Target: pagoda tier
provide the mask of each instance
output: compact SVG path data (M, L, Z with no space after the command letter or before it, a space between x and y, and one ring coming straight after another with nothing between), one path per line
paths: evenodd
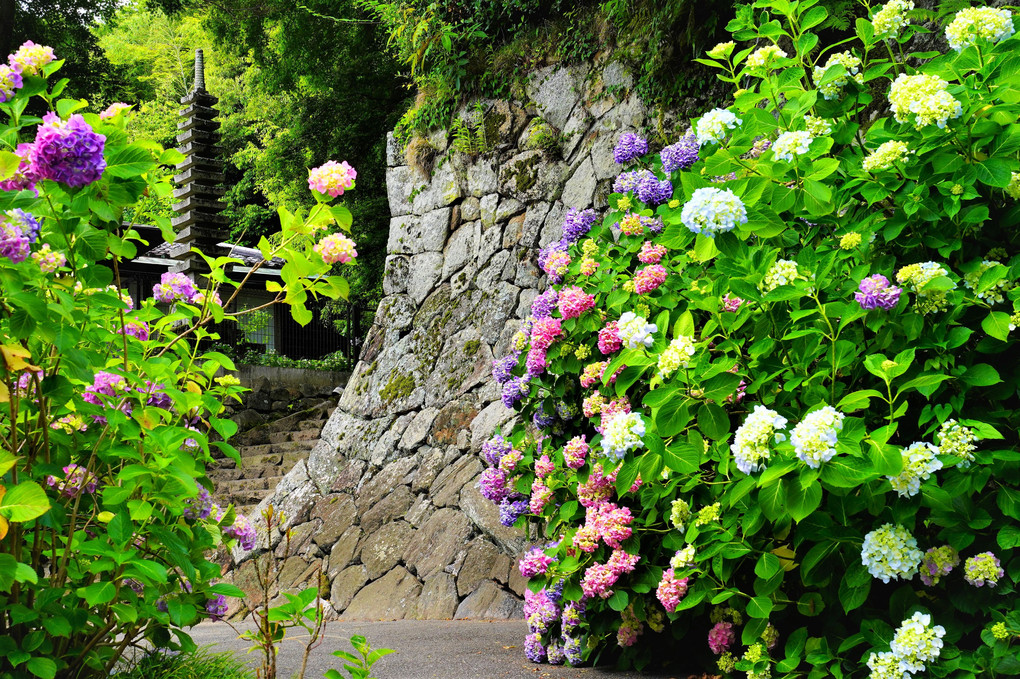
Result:
M205 285L197 278L208 271L207 263L191 249L197 249L209 256L215 256L218 243L226 240L229 221L222 213L227 207L221 198L225 195L222 153L219 130L220 123L216 122L218 99L205 90L203 50L196 50L194 90L180 100L184 107L180 112L183 119L178 125L177 141L184 160L177 164L174 179L179 186L173 193L178 202L172 206L177 215L171 221L178 234L169 250L170 255L179 262L171 270L187 274L198 284Z

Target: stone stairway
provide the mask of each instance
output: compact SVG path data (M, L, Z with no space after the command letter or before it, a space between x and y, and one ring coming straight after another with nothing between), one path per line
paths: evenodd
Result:
M311 408L253 428L236 435L230 442L239 450L241 458L240 467L231 459L219 456L209 470L207 475L214 484L214 500L222 506L233 503L239 513L247 514L274 490L279 480L299 461L307 458L317 441L324 425L335 405L334 400L325 400Z

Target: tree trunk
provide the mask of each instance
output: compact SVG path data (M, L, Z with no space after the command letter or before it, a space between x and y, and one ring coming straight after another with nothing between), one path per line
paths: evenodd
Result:
M13 49L14 45L12 43L13 39L15 6L16 0L0 0L0 55L8 55Z

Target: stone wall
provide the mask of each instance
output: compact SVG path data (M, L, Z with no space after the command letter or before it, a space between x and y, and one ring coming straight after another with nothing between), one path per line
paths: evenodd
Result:
M632 79L619 64L579 68L549 67L532 74L528 91L532 105L503 101L487 101L483 123L495 147L474 159L450 150L445 131L429 138L441 155L429 180L407 163L391 137L388 150L388 195L392 216L382 302L353 376L308 459L290 470L267 501L284 510L293 532L282 584L286 588L313 585L319 566L332 606L348 618L499 618L519 615L524 584L513 562L527 540L521 531L501 526L496 507L482 498L475 484L484 466L477 452L497 426L507 424L513 413L503 407L490 372L492 357L504 355L511 337L545 283L535 262L536 248L558 238L567 208L603 207L617 169L611 153L620 131L644 129L648 113L631 89ZM553 149L536 143L536 130L550 126L562 136ZM242 588L250 579L251 561L239 568L235 580Z

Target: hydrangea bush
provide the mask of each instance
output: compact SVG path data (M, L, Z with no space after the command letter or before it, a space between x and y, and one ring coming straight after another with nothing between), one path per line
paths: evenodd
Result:
M108 676L123 652L142 644L185 649L194 646L183 629L205 619L219 619L227 611L225 597L242 595L235 586L215 583L221 567L210 559L217 546L252 548L256 532L244 517L214 503L205 470L215 450L239 461L237 451L226 441L238 427L224 415L224 403L243 391L227 356L202 349L216 336L209 327L237 316L228 310L241 285L227 278L225 268L240 259L206 259L210 273L193 279L171 272L138 305L120 285L119 262L136 255L140 234L122 218L143 195L167 196L171 191L159 166L179 163L184 156L149 142L128 143L123 106L104 116L85 111L87 102L58 98L68 81L49 82L61 65L50 48L28 42L0 68L0 178L0 677ZM348 167L312 175L317 204L308 215L280 210L283 231L273 246L264 238L260 246L266 260L282 256L285 286L269 284L279 302L289 304L296 319L307 324L312 313L304 306L309 295L346 296L346 281L328 274L333 262L347 262L357 254L346 236L320 236L334 222L348 229L351 213L329 201L353 185L354 171ZM41 118L25 114L32 98L46 114ZM175 236L164 219L164 238Z
M645 143L625 134L615 157L623 163L606 214L570 211L562 239L545 248L538 261L555 285L538 297L507 355L493 363L505 405L518 409L521 423L486 443L481 492L499 506L504 524L536 522L545 536L519 563L528 582L526 654L534 661L581 663L611 659L638 667L683 645L682 667L752 677L967 677L1017 675L1020 610L1015 590L1020 573L1020 473L1017 327L1020 323L1020 60L1008 10L963 10L948 26L949 52L903 55L903 48L922 28L912 23L913 2L894 0L856 23L855 38L827 47L810 31L827 17L816 1L761 0L740 10L730 26L734 41L717 45L704 60L736 88L729 104L693 121L692 133L657 153L639 155Z

